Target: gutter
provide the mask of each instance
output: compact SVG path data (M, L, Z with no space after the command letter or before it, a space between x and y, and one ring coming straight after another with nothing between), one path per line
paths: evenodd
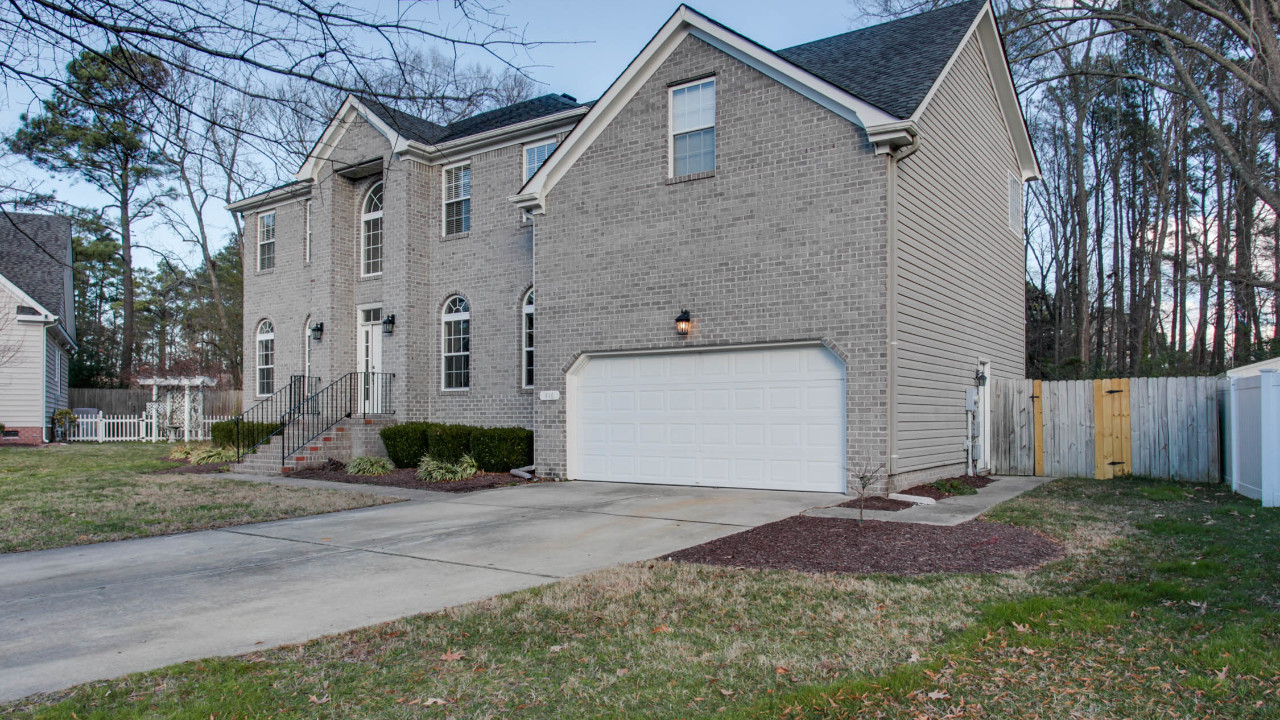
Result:
M294 182L284 186L225 205L224 209L233 212L242 212L254 209L271 202L292 199L310 194L313 181L308 179Z
M436 145L407 140L393 149L399 155L431 164L442 164L476 154L495 145L505 146L513 143L521 136L555 128L572 120L576 123L576 119L590 111L590 106L579 106L566 111L540 117L513 125L506 126Z
M49 314L38 315L40 316L28 315L20 315L16 316L16 322L27 324L39 324L47 329L51 327L56 329L64 343L69 347L72 352L78 351L78 344L61 324L61 317Z

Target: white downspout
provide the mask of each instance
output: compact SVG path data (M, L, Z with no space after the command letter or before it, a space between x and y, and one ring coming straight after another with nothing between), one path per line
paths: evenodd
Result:
M898 221L897 196L898 184L898 163L916 151L919 146L919 135L913 135L911 143L886 154L888 228L887 233L887 275L886 282L887 336L888 434L887 450L888 458L886 475L891 479L897 470L897 403L898 389L897 366L897 348L898 344L896 321L897 293L897 255Z

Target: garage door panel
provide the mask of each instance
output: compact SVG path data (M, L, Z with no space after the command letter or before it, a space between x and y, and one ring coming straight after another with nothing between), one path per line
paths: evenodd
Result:
M603 357L587 359L570 385L574 399L571 423L574 476L583 479L738 487L843 491L844 437L844 367L827 349L810 347Z

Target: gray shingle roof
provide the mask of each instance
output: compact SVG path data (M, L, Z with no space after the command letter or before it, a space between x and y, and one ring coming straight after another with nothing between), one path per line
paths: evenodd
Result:
M444 126L439 125L395 109L369 98L361 98L361 103L398 133L412 140L433 145L451 141L581 107L574 99L566 95L550 94L475 115Z
M923 100L955 51L974 19L988 0L968 0L950 6L780 50L779 56L863 100L899 118L909 118Z
M64 329L74 333L71 315L75 309L67 307L67 287L71 257L71 223L68 218L51 215L9 212L0 215L0 273L39 303L47 310L63 319Z

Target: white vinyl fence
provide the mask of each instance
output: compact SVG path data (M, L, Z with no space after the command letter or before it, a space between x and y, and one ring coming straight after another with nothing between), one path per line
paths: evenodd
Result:
M1227 400L1226 424L1228 461L1226 465L1227 478L1234 491L1251 498L1261 500L1264 507L1280 507L1280 401L1280 374L1273 370L1264 370L1256 376L1231 379Z
M80 417L72 428L68 440L73 442L174 441L184 441L184 435L181 428L174 429L160 426L148 415L138 415L108 415ZM204 416L198 428L193 428L192 441L210 440L212 424L229 419L233 416Z

